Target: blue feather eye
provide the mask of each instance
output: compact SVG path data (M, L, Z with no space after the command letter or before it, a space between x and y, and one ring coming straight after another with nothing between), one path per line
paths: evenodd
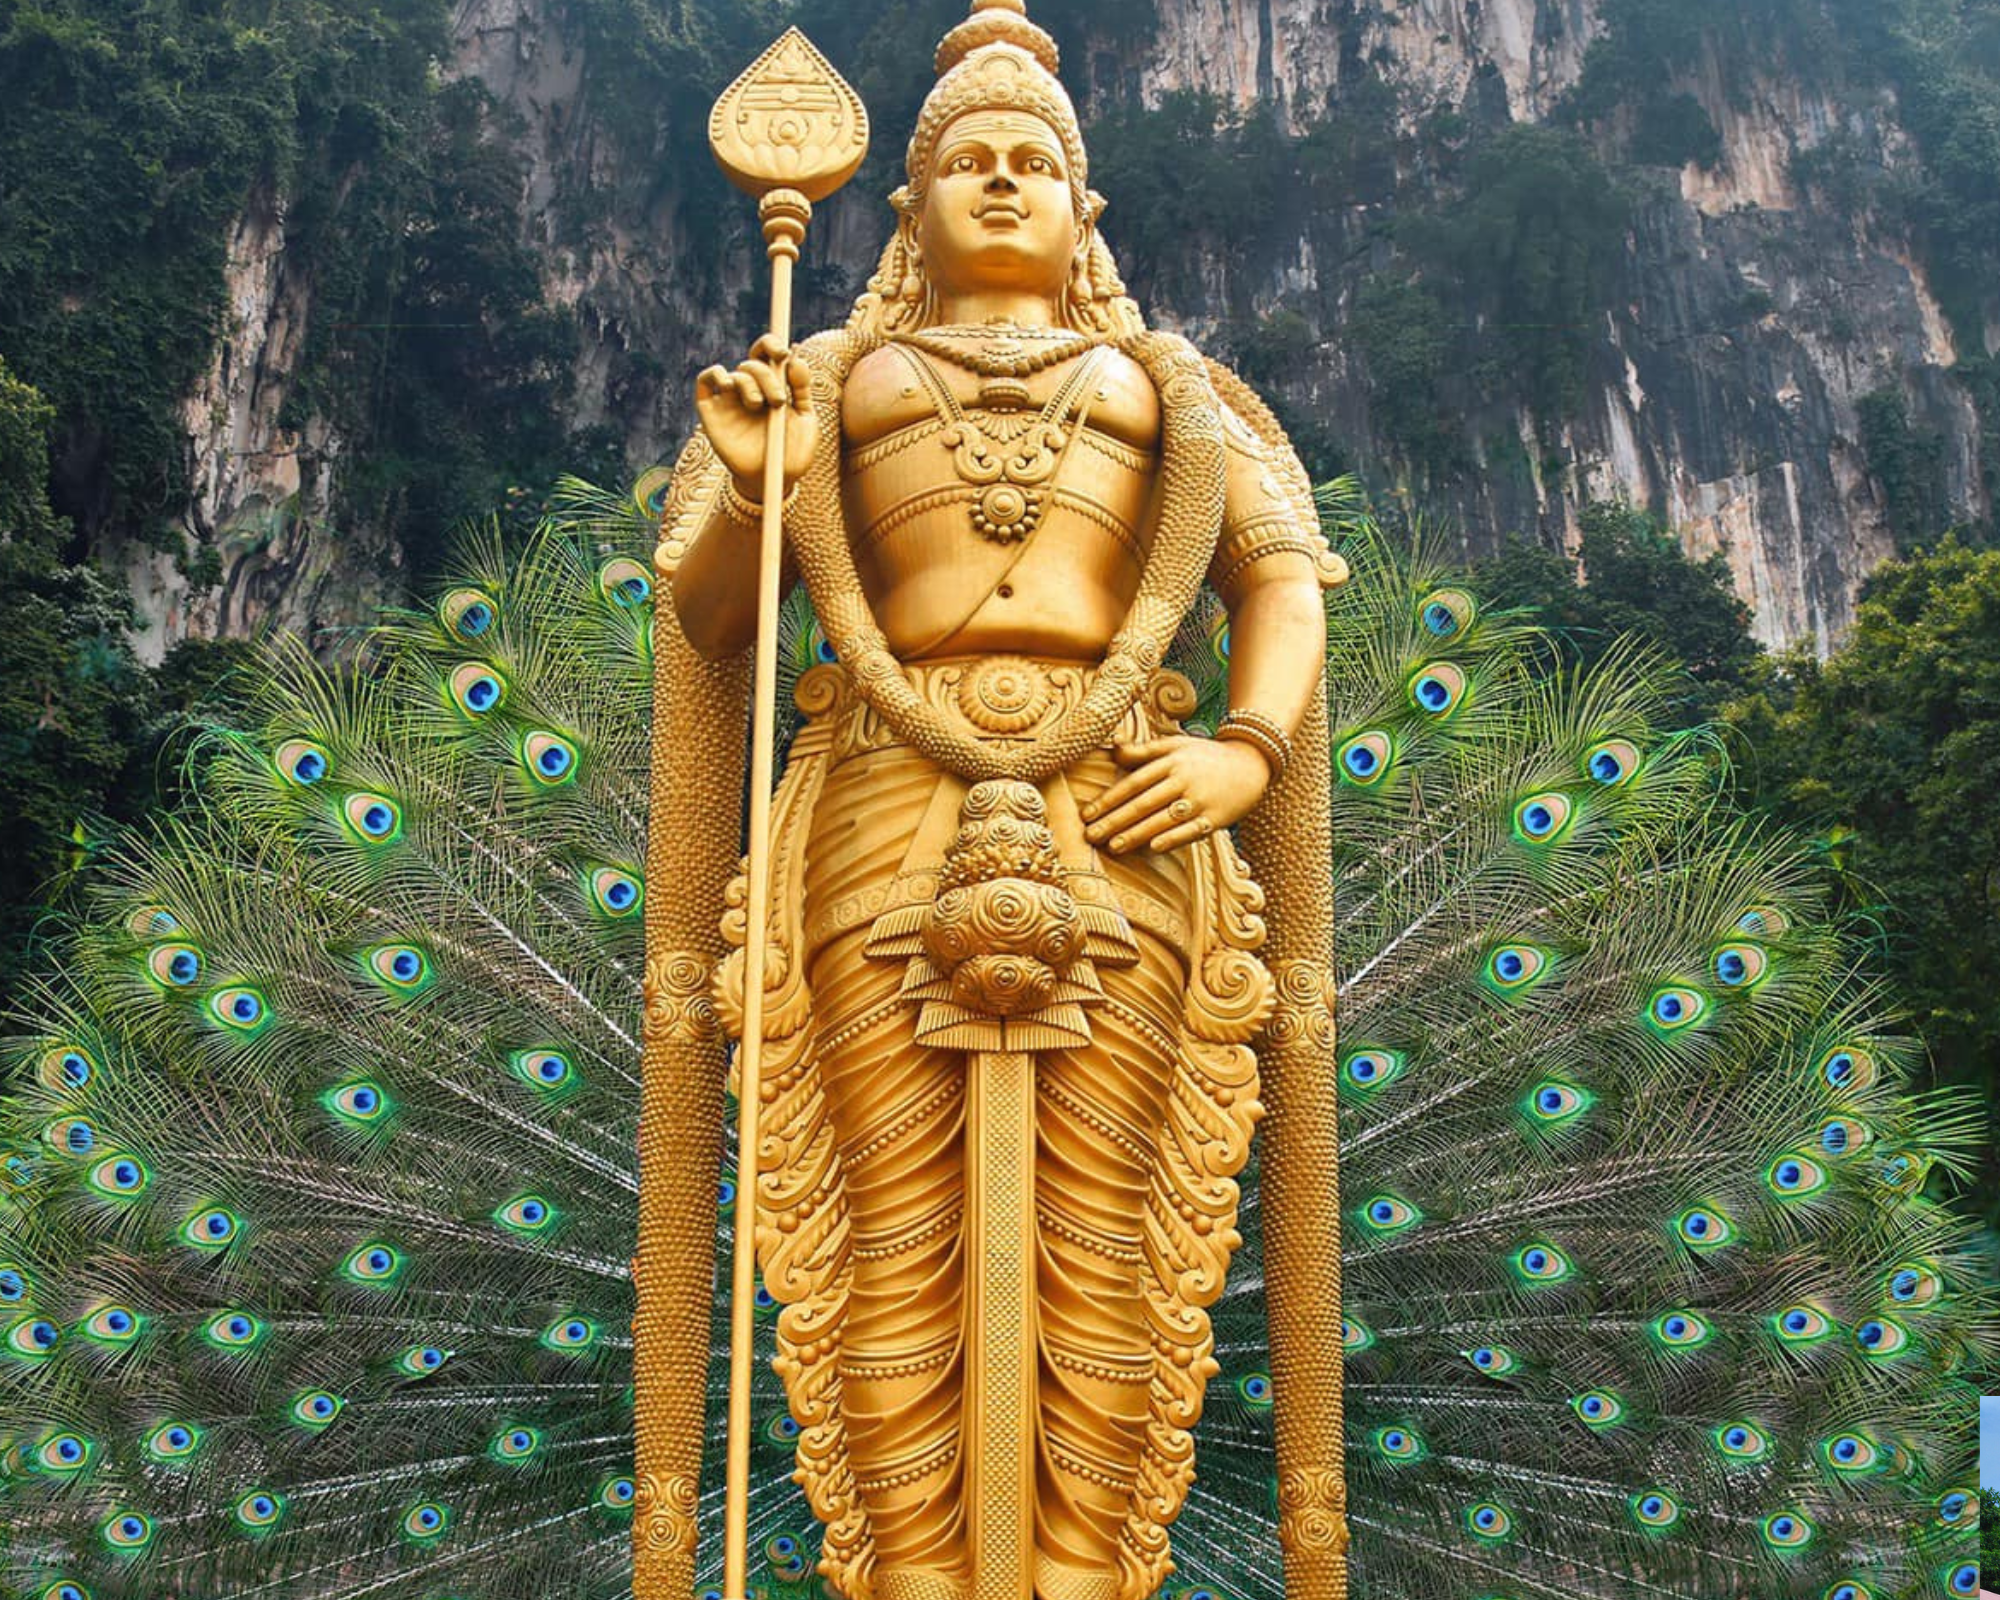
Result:
M1461 1352L1476 1369L1486 1376L1496 1378L1504 1377L1514 1372L1519 1366L1519 1359L1509 1347L1488 1345Z
M1920 1309L1935 1304L1943 1295L1944 1283L1941 1274L1925 1262L1903 1262L1892 1268L1885 1281L1885 1293L1889 1300L1904 1309Z
M225 1352L238 1353L253 1349L262 1343L268 1333L268 1326L253 1314L239 1309L229 1309L214 1314L201 1327L201 1338L212 1347Z
M1343 1352L1352 1355L1362 1354L1373 1348L1377 1341L1377 1336L1369 1325L1360 1319L1345 1315L1342 1320Z
M1627 1503L1630 1516L1644 1530L1658 1532L1672 1528L1680 1520L1681 1508L1677 1498L1665 1490L1656 1488L1643 1491L1630 1497Z
M144 1550L152 1541L155 1535L154 1525L148 1517L135 1511L114 1511L100 1526L100 1536L112 1550L122 1553L134 1553Z
M1595 1105L1595 1097L1586 1090L1555 1080L1546 1080L1531 1087L1520 1103L1522 1112L1532 1125L1544 1127L1558 1127L1575 1122Z
M97 1135L95 1125L85 1118L65 1118L49 1124L43 1131L44 1142L59 1153L72 1156L88 1155L96 1147Z
M1932 1158L1920 1152L1907 1149L1887 1149L1882 1152L1873 1175L1876 1182L1899 1194L1912 1195L1922 1191L1932 1166Z
M236 1242L243 1229L243 1218L228 1207L215 1206L201 1209L190 1214L180 1226L181 1242L204 1253L211 1253L225 1249Z
M601 1330L593 1320L579 1316L572 1316L559 1319L548 1327L539 1338L545 1348L565 1353L578 1353L589 1350L595 1345Z
M1510 1266L1519 1280L1534 1286L1549 1286L1564 1281L1572 1275L1574 1267L1567 1255L1554 1245L1544 1241L1534 1241L1516 1250L1509 1259Z
M1737 930L1752 938L1779 938L1789 931L1792 924L1789 916L1780 909L1769 906L1756 906L1743 913L1737 920Z
M1808 1197L1823 1190L1830 1181L1825 1168L1806 1155L1793 1153L1778 1157L1765 1171L1764 1180L1768 1188L1781 1200L1794 1200Z
M429 959L422 950L407 944L388 944L373 948L364 954L364 973L392 992L408 995L423 991L433 981L434 973Z
M1410 678L1408 690L1410 702L1417 711L1433 718L1442 718L1450 715L1463 703L1466 691L1466 679L1462 670L1450 662L1435 662L1421 668Z
M395 1104L379 1083L371 1079L356 1079L333 1087L320 1095L320 1103L333 1115L350 1126L365 1127L379 1124L389 1118Z
M1882 1315L1867 1319L1857 1326L1854 1334L1855 1342L1864 1357L1871 1360L1891 1359L1906 1352L1910 1344L1910 1337L1907 1329L1892 1317Z
M497 609L489 596L474 588L461 588L449 592L439 604L439 616L447 632L466 639L478 638L489 632L497 618Z
M1504 993L1519 993L1534 985L1548 970L1551 963L1546 952L1532 945L1511 942L1491 952L1485 966L1485 976L1489 984Z
M526 1236L540 1235L552 1230L558 1218L558 1209L541 1196L531 1193L519 1196L505 1203L492 1214L495 1222L507 1231Z
M1377 1236L1386 1236L1406 1231L1420 1224L1423 1219L1421 1211L1415 1206L1393 1195L1382 1194L1371 1197L1364 1201L1359 1211L1359 1219L1363 1227Z
M441 1369L455 1352L432 1345L417 1345L408 1348L399 1354L396 1360L397 1369L406 1376L415 1377L427 1376Z
M517 1052L510 1058L510 1066L517 1076L535 1088L546 1093L571 1087L577 1080L576 1072L567 1056L553 1050L539 1049Z
M170 988L188 988L201 977L203 966L201 953L192 946L184 944L169 944L156 947L146 955L146 968L157 983Z
M1404 1054L1374 1046L1365 1046L1353 1050L1343 1057L1340 1070L1344 1085L1348 1090L1365 1098L1379 1091L1402 1076L1407 1063Z
M1836 1117L1828 1120L1821 1126L1818 1143L1828 1156L1839 1157L1854 1153L1864 1148L1871 1142L1872 1133L1865 1125L1851 1118Z
M1259 1372L1246 1375L1237 1381L1235 1386L1238 1394L1248 1405L1260 1409L1267 1409L1273 1404L1273 1393L1271 1381L1267 1374Z
M94 1600L90 1590L72 1580L65 1578L52 1582L36 1596L36 1600Z
M32 1281L28 1273L16 1263L0 1263L0 1307L10 1307L18 1305L28 1298L31 1291Z
M365 1287L380 1288L393 1284L407 1266L407 1258L393 1246L381 1241L371 1241L355 1248L341 1263L339 1271L348 1281Z
M1659 1031L1670 1033L1681 1031L1700 1021L1707 1011L1708 1001L1699 991L1685 985L1669 985L1656 990L1649 999L1647 1010L1648 1021Z
M802 1430L797 1422L787 1410L773 1416L764 1429L764 1436L773 1443L787 1447L795 1445Z
M1772 1328L1781 1341L1791 1345L1803 1346L1821 1342L1837 1331L1835 1323L1822 1311L1811 1305L1799 1304L1784 1308L1771 1318Z
M1874 1591L1867 1586L1851 1579L1838 1582L1825 1591L1822 1600L1875 1600Z
M1719 983L1728 988L1751 988L1763 980L1768 970L1768 957L1761 947L1746 943L1733 943L1719 948L1712 958L1711 969Z
M1858 1433L1848 1432L1835 1435L1821 1441L1819 1451L1822 1459L1832 1471L1842 1474L1861 1474L1873 1471L1882 1461L1881 1451L1873 1441Z
M1682 1309L1664 1313L1649 1325L1649 1335L1662 1347L1679 1351L1696 1349L1707 1343L1713 1336L1712 1326L1701 1316L1692 1310Z
M241 1531L253 1535L267 1534L278 1526L286 1510L286 1502L283 1496L267 1489L254 1489L239 1497L233 1508L234 1517Z
M44 1053L39 1062L38 1079L44 1086L59 1094L69 1094L89 1086L97 1076L98 1069L94 1059L89 1053L76 1046L57 1046Z
M448 1532L451 1519L449 1508L440 1503L428 1500L413 1507L401 1518L402 1533L415 1543L429 1543L440 1539Z
M1619 787L1629 782L1640 769L1640 754L1630 741L1615 739L1599 743L1585 754L1582 764L1583 775L1605 787Z
M1467 1508L1464 1514L1464 1526L1473 1536L1485 1542L1499 1542L1511 1536L1513 1525L1510 1514L1496 1503L1481 1502Z
M1625 1404L1618 1395L1608 1390L1595 1389L1573 1397L1570 1402L1571 1409L1586 1426L1594 1430L1610 1429L1622 1421L1626 1413Z
M615 1512L630 1511L636 1498L635 1484L631 1478L623 1474L612 1474L601 1481L595 1499L600 1508Z
M6 1354L25 1361L38 1362L45 1360L53 1354L61 1338L60 1330L48 1319L33 1315L20 1318L8 1325L4 1339Z
M345 1400L323 1389L304 1391L291 1402L288 1415L293 1425L313 1435L322 1432L336 1421L345 1407Z
M528 734L521 744L521 759L524 769L538 784L551 787L567 783L577 775L578 762L576 746L560 735L544 729Z
M322 746L305 739L293 739L280 745L273 758L275 769L285 781L295 787L311 787L326 778L333 770L332 758Z
M1395 745L1388 734L1378 730L1365 730L1346 739L1339 747L1337 754L1337 773L1343 782L1363 788L1373 787L1392 769Z
M1871 1088L1877 1079L1878 1072L1874 1057L1868 1051L1850 1046L1841 1046L1828 1051L1821 1059L1818 1070L1823 1081L1834 1090L1857 1092Z
M200 1448L206 1431L192 1423L169 1421L159 1424L142 1439L142 1450L154 1463L165 1466L185 1466Z
M1528 796L1514 808L1514 828L1517 838L1529 844L1539 845L1554 842L1564 833L1571 819L1573 808L1568 797L1555 790Z
M140 1158L126 1153L106 1155L88 1170L85 1181L98 1195L115 1200L128 1200L141 1195L150 1184L152 1176L150 1169Z
M619 868L607 866L595 869L588 877L591 899L598 910L609 916L619 918L629 917L641 908L643 901L643 887L637 875Z
M1715 1429L1711 1435L1718 1451L1729 1461L1739 1463L1761 1460L1770 1452L1771 1444L1769 1436L1755 1424L1744 1420L1726 1423Z
M1979 1593L1981 1584L1980 1569L1977 1563L1962 1563L1947 1570L1944 1576L1944 1584L1949 1593L1955 1596L1974 1596Z
M837 663L838 657L835 648L816 618L807 632L806 658L815 665L827 665ZM1221 659L1226 660L1228 651L1228 633L1225 621L1220 644Z
M482 718L504 706L509 687L507 677L496 668L484 663L470 662L456 667L446 680L452 704L463 714L474 719Z
M621 609L631 609L644 606L651 597L651 583L645 568L636 560L621 557L608 562L598 570L599 592L613 605Z
M1426 1452L1420 1436L1413 1430L1401 1425L1377 1429L1373 1436L1373 1446L1380 1457L1391 1464L1407 1464L1420 1460Z
M45 1439L34 1450L30 1458L34 1469L41 1474L62 1479L76 1476L89 1467L98 1453L96 1442L74 1432L62 1432Z
M543 1446L543 1436L539 1430L524 1426L514 1426L501 1430L488 1444L488 1454L492 1459L505 1465L518 1466L530 1464L540 1454Z
M206 1007L213 1018L231 1031L241 1034L250 1034L261 1030L271 1019L270 1009L261 992L254 986L239 984L222 989L209 998Z
M1419 602L1418 612L1421 623L1429 633L1440 638L1454 637L1469 630L1477 617L1477 605L1472 595L1461 589L1443 588L1432 592Z
M1225 608L1218 607L1209 618L1207 625L1207 640L1214 659L1225 666L1230 662L1232 635L1229 614Z
M402 813L397 804L388 797L375 793L363 791L349 795L341 804L341 816L349 831L362 843L374 845L395 842L402 834Z
M1719 1207L1707 1205L1690 1208L1675 1219L1674 1231L1679 1241L1698 1252L1718 1249L1735 1241L1735 1229L1729 1217Z
M1776 1513L1764 1519L1760 1527L1760 1534L1765 1544L1776 1551L1794 1551L1802 1549L1812 1541L1816 1531L1814 1526L1801 1512L1790 1510Z

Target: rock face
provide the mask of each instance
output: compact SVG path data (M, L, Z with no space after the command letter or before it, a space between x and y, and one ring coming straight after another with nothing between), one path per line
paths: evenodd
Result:
M1673 86L1697 98L1722 138L1720 159L1663 178L1634 213L1622 301L1605 315L1582 408L1556 424L1522 412L1467 428L1480 471L1423 487L1429 504L1456 517L1469 552L1494 548L1510 531L1573 544L1581 504L1623 495L1668 517L1696 553L1723 548L1766 642L1831 644L1851 621L1856 585L1893 547L1883 486L1869 474L1857 402L1886 388L1904 396L1914 426L1941 437L1945 497L1961 517L1984 518L1978 416L1950 371L1959 354L1909 241L1888 228L1815 209L1793 177L1793 157L1845 129L1908 152L1889 103L1859 113L1785 74L1781 61L1724 85L1724 63L1713 58ZM610 425L635 469L667 456L687 427L692 373L746 343L754 317L738 291L762 277L745 237L724 249L686 201L682 177L706 152L663 150L646 173L607 135L599 65L552 0L459 0L446 75L479 80L496 104L525 171L521 218L550 302L571 309L577 331L569 415L577 428ZM253 195L230 248L231 314L210 373L185 407L196 490L186 516L191 539L221 556L221 584L195 600L175 564L153 556L130 559L153 654L178 637L354 621L397 585L398 550L382 532L335 525L342 441L324 420L286 432L278 418L313 305L310 277L287 261L281 200ZM1157 0L1158 30L1141 50L1070 73L1093 84L1094 113L1119 94L1153 103L1173 89L1203 89L1238 107L1273 102L1293 133L1310 128L1365 70L1394 89L1409 124L1443 107L1492 123L1543 120L1577 81L1600 22L1596 0ZM1304 318L1314 353L1279 385L1283 405L1321 419L1353 459L1397 470L1370 412L1371 378L1342 337L1355 290L1368 269L1367 213L1306 217L1258 258L1227 263L1239 302ZM867 274L887 221L878 195L837 199L817 228L801 278L801 324L833 318ZM1150 306L1153 316L1217 344L1227 332L1206 293L1186 291L1191 304ZM1421 198L1422 173L1408 173L1397 204Z

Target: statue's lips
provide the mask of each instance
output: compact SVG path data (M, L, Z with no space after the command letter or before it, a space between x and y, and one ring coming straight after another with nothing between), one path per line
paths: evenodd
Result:
M1009 225L1016 225L1026 220L1026 214L1013 208L996 206L985 208L974 213L975 219L988 224L1003 222Z

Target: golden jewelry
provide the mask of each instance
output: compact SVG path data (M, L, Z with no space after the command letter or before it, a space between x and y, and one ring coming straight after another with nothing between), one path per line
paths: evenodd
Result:
M1007 327L991 329L961 328L916 331L897 335L897 340L986 378L1023 378L1075 357L1092 344L1085 335L1064 329L1032 330ZM958 341L974 337L985 342L969 349ZM1034 340L1034 346L1024 341L1024 334Z
M1191 800L1184 797L1173 802L1169 809L1170 816L1177 821L1184 821L1193 814L1195 807Z
M1252 709L1231 708L1214 734L1217 740L1243 742L1258 750L1271 766L1273 783L1282 777L1291 756L1291 736L1276 720Z

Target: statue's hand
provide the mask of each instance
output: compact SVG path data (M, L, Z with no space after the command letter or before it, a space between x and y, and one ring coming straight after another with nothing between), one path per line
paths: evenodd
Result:
M765 334L753 346L749 357L732 371L718 364L703 370L696 378L696 404L700 421L715 452L734 477L738 491L753 503L762 500L768 412L774 406L788 406L784 458L784 481L787 492L808 467L817 441L817 420L809 398L809 370L797 356Z
M1263 755L1247 743L1176 735L1117 746L1113 754L1130 771L1082 809L1088 839L1121 854L1147 844L1155 851L1170 850L1234 823L1256 805L1271 781L1271 770Z

